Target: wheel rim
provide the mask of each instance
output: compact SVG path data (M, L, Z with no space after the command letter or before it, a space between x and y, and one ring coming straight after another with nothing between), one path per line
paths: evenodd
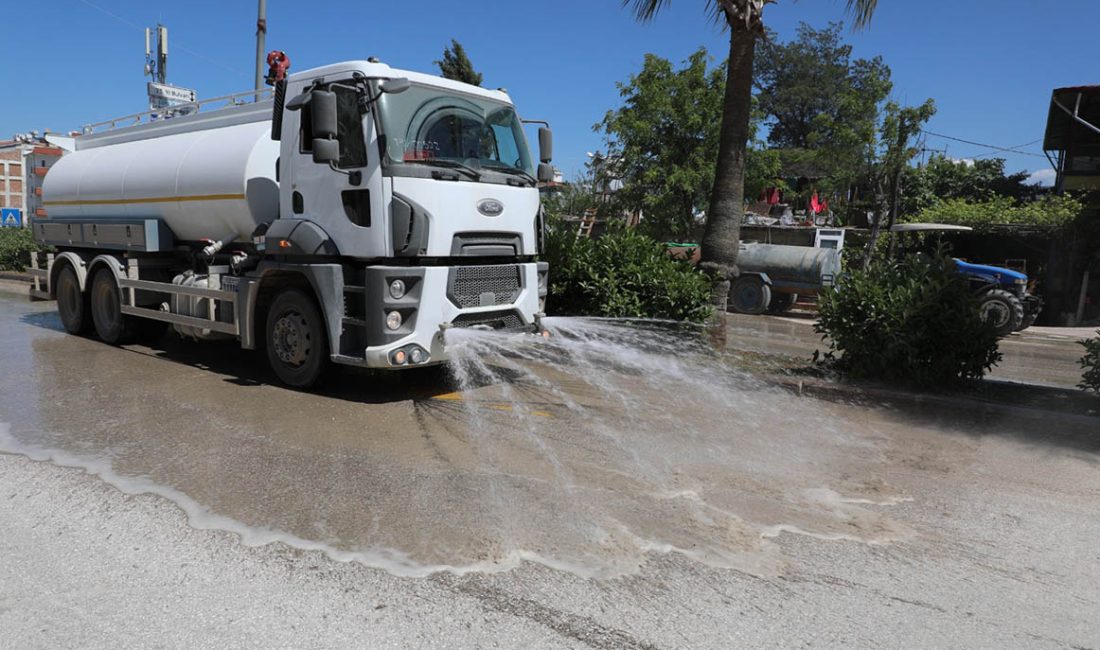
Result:
M996 301L991 301L982 305L980 314L983 321L990 322L996 327L1002 327L1009 321L1010 313L1008 306Z
M312 339L308 322L303 315L296 311L287 311L275 323L273 329L273 345L276 355L281 363L293 367L301 367L308 359L312 349Z
M747 284L740 286L736 294L736 301L738 306L743 309L754 309L761 301L761 293L758 287Z

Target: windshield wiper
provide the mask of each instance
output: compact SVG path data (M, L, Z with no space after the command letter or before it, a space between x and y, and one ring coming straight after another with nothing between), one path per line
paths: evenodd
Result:
M533 185L537 185L537 179L525 171L521 169L505 165L498 166L493 164L492 166L487 166L488 169L506 174L522 177Z
M417 159L403 161L407 164L418 164L431 165L456 169L465 173L475 180L479 180L481 176L480 172L460 162L444 159Z

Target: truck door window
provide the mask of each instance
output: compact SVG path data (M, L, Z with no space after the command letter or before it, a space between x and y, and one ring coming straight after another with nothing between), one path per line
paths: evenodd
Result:
M335 92L337 101L337 139L340 145L340 159L337 167L353 169L365 167L367 163L366 146L363 127L363 117L359 110L357 93L351 89L336 85L326 88ZM309 103L300 112L299 153L312 153L312 116Z
M359 109L357 93L353 89L336 86L331 89L336 93L337 103L337 139L340 145L340 160L338 166L342 168L358 168L365 167L367 163L366 145L363 128L363 117Z

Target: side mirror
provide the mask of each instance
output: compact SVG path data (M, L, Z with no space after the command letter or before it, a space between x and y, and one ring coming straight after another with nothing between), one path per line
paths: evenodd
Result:
M538 165L537 172L537 180L541 183L549 183L553 182L555 174L553 166L545 162L543 162Z
M312 131L314 138L335 138L337 134L337 111L336 96L334 92L321 90L313 90L309 101L311 109Z
M408 78L396 78L386 80L379 86L379 90L383 93L392 94L396 94L404 92L411 87L411 83Z
M552 161L553 145L553 138L551 129L544 127L540 127L538 131L540 158L541 163L548 163Z
M326 164L335 164L339 162L340 156L340 148L338 140L315 138L312 142L312 158L315 163Z

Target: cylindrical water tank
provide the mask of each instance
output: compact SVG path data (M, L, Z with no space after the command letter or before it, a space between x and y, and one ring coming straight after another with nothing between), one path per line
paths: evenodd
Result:
M278 218L278 187L274 176L279 144L270 138L270 121L258 121L80 148L79 139L77 150L61 158L44 178L43 201L49 218L113 219L126 218L161 218L179 240L222 239L231 235L246 241L259 223Z
M831 248L816 248L797 246L746 243L741 245L737 263L741 271L766 273L771 280L815 284L820 284L824 275L830 275L835 278L840 273L841 265L839 251Z

